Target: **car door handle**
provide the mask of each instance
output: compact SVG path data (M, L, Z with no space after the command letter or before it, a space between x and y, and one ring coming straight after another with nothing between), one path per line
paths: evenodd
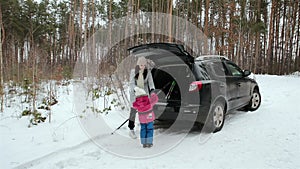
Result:
M224 86L225 88L225 84L220 84L219 86L223 88Z

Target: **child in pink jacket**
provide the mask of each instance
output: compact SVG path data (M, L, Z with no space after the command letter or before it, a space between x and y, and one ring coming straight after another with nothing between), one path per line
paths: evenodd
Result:
M153 107L158 101L158 96L154 93L150 94L150 99L144 90L138 87L134 87L136 98L136 99L134 103L133 104L133 108L137 110L138 112L141 129L140 130L140 135L141 143L145 149L145 147L152 147L153 145L153 133L154 131L153 126L153 122L155 119L155 115L153 111Z

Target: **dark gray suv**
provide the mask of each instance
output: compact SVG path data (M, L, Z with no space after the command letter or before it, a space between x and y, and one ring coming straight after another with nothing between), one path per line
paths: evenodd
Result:
M167 43L154 43L137 46L129 49L130 53L136 57L143 56L152 61L152 70L151 70L156 88L160 90L158 93L159 100L154 109L156 114L157 120L179 120L190 121L202 124L207 124L211 132L215 132L219 131L223 128L226 113L235 110L240 110L253 111L259 108L261 101L261 97L257 82L249 76L252 73L248 70L243 70L234 63L225 57L221 56L201 56L196 58L192 56L184 49L182 45Z

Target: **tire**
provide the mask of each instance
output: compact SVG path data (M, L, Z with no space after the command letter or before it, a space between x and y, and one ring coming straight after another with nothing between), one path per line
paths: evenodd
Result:
M247 110L251 111L255 111L256 110L260 107L261 101L261 97L260 93L258 89L254 89L252 96L249 103L247 107Z
M215 133L219 131L223 128L225 119L225 109L224 102L218 101L212 106L212 108L209 115L209 131Z

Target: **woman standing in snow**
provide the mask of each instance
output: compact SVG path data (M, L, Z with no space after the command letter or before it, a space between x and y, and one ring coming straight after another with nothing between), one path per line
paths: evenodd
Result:
M138 87L134 87L136 99L133 104L133 108L137 110L138 112L141 129L140 130L140 137L141 143L143 146L143 148L149 147L149 148L153 146L153 133L154 131L153 126L153 122L155 119L155 115L153 111L153 107L156 102L157 104L158 98L158 96L154 93L151 94L149 99L149 97L143 89Z
M136 99L135 95L134 88L137 87L144 89L144 90L149 97L149 93L155 89L155 88L152 75L150 70L147 67L147 59L144 57L139 57L137 61L137 65L136 65L135 69L132 70L130 76L130 91L129 89L130 95L130 100L131 106ZM135 123L136 110L135 109L131 107L128 126L130 130L129 134L131 138L135 139L137 138L134 131Z

